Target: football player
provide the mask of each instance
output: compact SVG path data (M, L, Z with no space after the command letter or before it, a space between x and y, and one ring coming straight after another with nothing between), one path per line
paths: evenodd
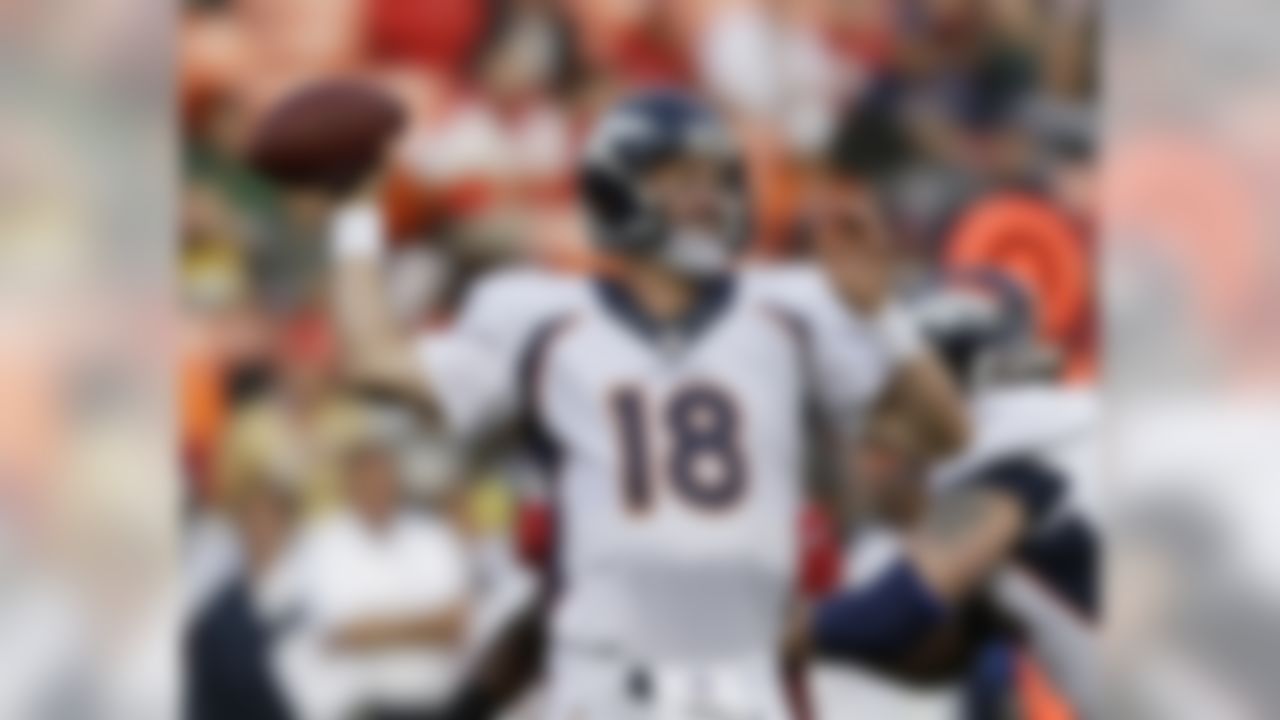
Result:
M998 635L1025 649L1047 673L1079 718L1097 717L1099 685L1095 626L1099 611L1100 549L1091 517L1095 456L1096 408L1089 394L1038 380L1045 358L1027 338L1026 304L1013 286L996 277L952 286L921 303L920 321L960 381L969 387L975 427L974 442L967 452L934 467L917 451L911 429L890 411L877 414L858 446L854 481L863 504L890 530L862 534L855 542L855 561L877 566L858 569L863 579L821 605L813 618L818 653L868 663L904 676L955 673L954 661ZM857 544L875 544L879 557L857 551Z
M337 305L347 366L359 383L413 398L465 442L508 422L522 422L553 469L559 533L558 590L551 621L549 715L553 720L705 717L770 719L789 717L777 663L796 556L795 520L802 493L808 418L815 404L830 421L852 426L868 406L889 394L933 454L948 453L963 444L967 429L962 400L904 312L887 300L888 248L869 198L838 187L827 200L841 207L816 234L823 266L738 270L734 261L750 238L749 195L742 161L725 127L709 108L682 94L658 89L627 98L602 118L585 148L580 187L607 270L594 277L563 277L532 269L504 271L480 280L449 330L412 338L396 327L383 294L381 221L368 205L353 203L336 214L332 233Z

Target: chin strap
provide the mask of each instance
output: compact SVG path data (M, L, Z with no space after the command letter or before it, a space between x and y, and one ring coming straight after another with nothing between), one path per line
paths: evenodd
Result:
M662 248L661 255L664 262L681 273L700 278L720 275L728 269L732 261L733 255L732 249L726 240L713 234L694 230L675 230Z

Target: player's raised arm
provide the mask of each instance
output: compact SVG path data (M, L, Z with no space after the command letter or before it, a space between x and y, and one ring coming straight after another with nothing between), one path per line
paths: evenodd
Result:
M358 201L339 208L332 221L333 289L341 346L349 379L362 388L389 393L413 401L456 438L465 441L476 440L513 417L518 400L517 372L526 341L542 319L563 295L559 286L533 271L500 271L480 279L468 293L455 320L445 330L416 334L400 325L385 294L382 221L376 206Z
M363 388L386 392L409 399L422 408L434 413L439 408L428 372L418 360L410 336L397 322L386 294L383 268L384 228L379 210L371 201L356 199L338 206L331 219L329 230L332 273L333 309L338 328L343 363L350 381Z
M411 337L397 324L385 294L383 271L383 221L373 200L360 197L355 188L372 186L407 118L398 99L372 82L350 79L315 81L285 95L263 114L246 145L246 160L251 167L289 192L323 200L332 209L327 232L331 258L334 314L339 331L340 351L350 378L361 386L377 388L409 398L424 408L436 408L435 397L425 371L415 362Z
M919 427L925 439L925 451L938 458L952 454L966 446L970 432L963 396L919 333L907 312L889 299L894 276L891 238L873 195L844 181L834 180L821 192L814 215L815 244L822 270L848 310L860 318L889 366L882 400Z

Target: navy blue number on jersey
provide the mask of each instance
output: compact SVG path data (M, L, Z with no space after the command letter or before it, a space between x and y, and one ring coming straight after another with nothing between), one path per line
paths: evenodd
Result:
M740 439L740 415L731 395L714 385L698 384L680 389L671 396L657 416L660 432L665 432L668 452L662 478L656 480L650 460L652 453L649 437L649 414L645 395L633 387L622 388L612 396L612 411L621 448L622 486L626 505L635 512L646 512L653 503L655 482L666 481L680 500L699 510L718 511L734 506L748 486L747 466Z

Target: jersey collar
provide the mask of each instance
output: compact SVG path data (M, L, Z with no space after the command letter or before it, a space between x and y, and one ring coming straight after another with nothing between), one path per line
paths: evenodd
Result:
M605 309L649 342L656 342L674 335L680 337L686 343L705 331L729 308L736 293L736 283L732 275L723 275L700 282L694 304L684 315L672 321L662 321L648 314L624 285L608 278L598 278L595 283L595 291Z

